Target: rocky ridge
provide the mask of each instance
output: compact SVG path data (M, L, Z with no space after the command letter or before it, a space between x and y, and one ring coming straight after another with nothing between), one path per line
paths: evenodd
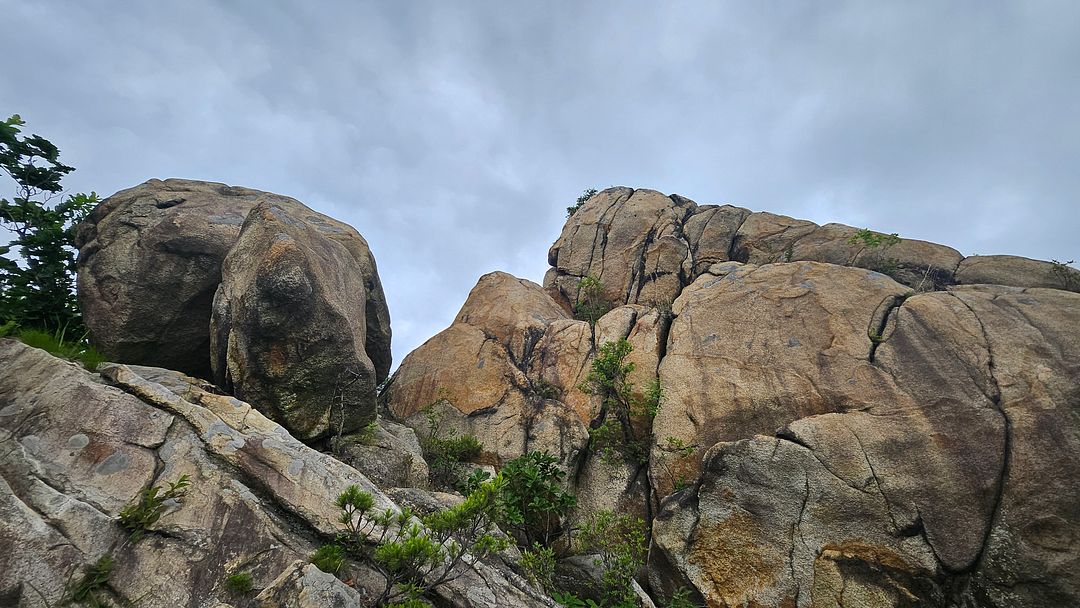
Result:
M1073 489L1080 447L1074 413L1079 404L1080 272L1063 265L1007 256L963 256L951 248L832 224L824 225L734 207L707 205L649 190L614 188L598 193L573 214L550 252L544 289L506 275L482 277L452 326L406 357L389 386L389 409L422 433L418 410L431 403L458 428L481 436L497 463L529 449L558 453L574 479L584 513L604 507L643 514L652 520L649 580L659 598L688 585L710 606L1072 605L1080 595L1076 550L1066 547L1080 532L1080 495ZM602 420L601 403L578 388L599 346L623 338L633 344L634 386L639 390L658 378L665 391L663 404L652 423L648 463L600 464L587 435ZM593 325L571 318L586 276L598 283L611 310ZM529 304L481 315L526 284ZM570 432L545 433L544 417L556 417Z
M113 360L93 373L12 340L0 340L0 542L0 605L55 606L69 591L71 578L109 553L117 559L106 590L111 601L151 606L368 606L382 582L361 562L344 581L307 563L313 551L343 531L334 497L351 484L368 491L379 509L431 511L463 500L431 489L424 449L430 433L477 437L482 448L464 467L493 470L532 450L554 454L578 500L575 522L606 509L648 521L648 563L634 588L644 607L682 590L706 606L1067 606L1080 601L1080 490L1080 432L1080 273L1063 265L1007 256L964 256L947 247L834 224L824 225L641 189L611 188L589 199L569 220L548 255L552 267L541 286L497 271L480 278L451 326L408 355L383 390L376 420L375 387L389 372L389 319L371 252L357 231L283 196L204 182L153 180L108 198L80 229L80 299L95 340ZM522 578L513 552L469 561L461 577L436 588L429 600L438 606L554 606L544 591ZM598 353L617 343L630 347L629 400L645 402L658 382L663 394L658 410L626 420L642 444L605 454L600 434L613 406L585 388ZM147 488L175 482L185 474L193 483L136 544L115 520ZM570 556L559 569L572 587L598 574L590 557ZM237 597L225 580L240 570L251 574L258 596Z

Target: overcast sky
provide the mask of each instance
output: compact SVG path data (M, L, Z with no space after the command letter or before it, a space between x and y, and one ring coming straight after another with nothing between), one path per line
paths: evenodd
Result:
M392 314L395 362L448 324L481 274L499 269L540 282L546 269L546 250L559 234L567 207L584 188L626 185L682 194L702 203L730 203L822 222L834 221L951 245L966 254L1009 253L1044 259L1080 259L1080 2L632 2L382 2L164 1L140 2L0 0L4 25L0 43L0 114L20 113L30 129L59 145L62 160L78 169L64 181L68 190L109 194L157 176L212 180L286 194L352 224L369 240L378 262Z

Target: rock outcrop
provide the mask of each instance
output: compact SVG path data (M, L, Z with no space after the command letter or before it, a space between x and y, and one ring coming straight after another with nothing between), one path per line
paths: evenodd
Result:
M379 382L390 372L390 319L375 263L365 240L349 226L311 210L294 199L261 191L215 183L176 179L152 180L115 194L103 201L77 229L79 302L93 343L112 360L174 369L204 378L210 378L210 320L213 297L221 281L221 264L236 241L245 218L259 202L274 203L348 249L365 279L366 352L374 365Z
M217 384L256 406L305 441L354 433L376 418L376 372L366 353L365 277L347 248L283 206L263 202L252 209L222 267L222 281L216 293L210 324L212 367Z
M653 521L648 573L652 597L665 597L684 586L709 606L1062 606L1080 603L1080 490L1080 422L1080 294L1080 272L1065 265L1005 256L964 257L952 248L833 224L824 225L730 206L703 205L653 191L613 188L595 195L571 217L550 252L544 299L534 285L518 296L525 282L506 276L482 279L453 325L405 358L389 394L390 409L406 418L431 402L496 448L496 464L532 448L562 455L586 513L601 507L642 514ZM566 453L565 435L547 437L527 430L535 412L571 410L578 428L596 427L600 405L579 389L599 345L622 337L632 342L636 390L659 378L665 397L652 425L648 467L602 466L585 436ZM611 310L592 325L570 318L584 277L594 277ZM476 301L497 302L504 295L517 304L503 311Z
M311 449L243 401L218 394L203 381L163 369L106 364L100 376L10 339L0 339L0 547L0 599L20 608L59 606L86 568L108 554L116 560L110 576L100 591L109 602L155 607L231 605L239 599L228 590L224 578L239 571L250 574L263 606L367 606L368 598L381 591L381 580L355 563L351 587L304 564L311 552L343 529L334 497L351 484L372 494L377 509L399 510L396 504L362 474L334 458ZM472 562L460 577L437 588L442 604L463 607L550 606L549 601L511 574L481 562ZM187 474L192 484L135 543L117 523L117 514L146 488L177 480Z

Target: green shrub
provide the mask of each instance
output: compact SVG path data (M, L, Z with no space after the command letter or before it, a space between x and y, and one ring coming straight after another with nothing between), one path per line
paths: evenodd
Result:
M601 608L601 606L591 599L582 599L575 594L570 592L559 592L557 591L550 594L552 599L565 608Z
M603 286L598 277L587 276L579 280L578 287L578 296L574 306L574 319L587 321L594 326L597 320L612 309L612 304L605 299Z
M510 545L506 538L497 535L494 520L502 479L497 477L482 485L460 504L420 518L423 526L417 525L412 510L373 512L374 500L371 494L351 485L337 498L337 505L342 510L341 520L347 531L338 537L346 552L368 562L386 581L384 590L376 600L377 605L416 600L422 595L459 575L466 553L481 559Z
M424 456L429 465L429 473L432 481L438 486L447 487L460 486L463 480L457 478L459 471L458 463L470 461L482 453L484 445L472 434L457 435L452 431L445 437L440 437L440 418L432 405L427 409L428 429L427 437L421 437L421 445Z
M531 582L545 589L550 589L553 583L556 561L554 550L536 543L531 548L523 550L520 564Z
M226 577L224 581L224 586L229 593L236 595L245 595L251 592L254 588L252 575L247 571L234 573Z
M562 533L562 519L576 504L576 497L563 490L561 483L566 474L559 468L557 458L545 452L533 451L507 462L499 473L502 482L498 496L498 523L506 530L512 533L523 546L547 546Z
M135 543L158 521L165 509L165 502L171 499L178 498L190 484L188 476L183 474L176 482L171 482L163 492L163 486L155 486L142 490L136 501L122 509L119 515L119 524L131 533L130 539Z
M1062 262L1055 259L1050 262L1051 266L1050 271L1050 277L1057 285L1060 289L1071 291L1080 291L1080 274L1074 269L1070 267L1074 262L1073 260Z
M345 557L345 550L342 546L335 544L322 545L314 552L310 558L311 563L324 572L335 575L339 573L344 563Z
M864 228L859 230L847 240L850 245L860 245L865 248L870 249L885 249L900 243L902 239L896 233L886 234L875 232Z
M626 515L617 515L611 511L601 510L590 516L583 525L579 538L584 550L600 555L595 564L603 569L602 577L604 598L608 604L617 605L623 604L637 605L637 597L632 585L636 573L644 566L646 554L645 522L639 518Z
M62 605L80 604L92 608L107 608L109 604L102 594L108 584L108 580L115 563L112 555L106 554L90 567L79 581L69 586Z
M658 379L652 382L641 399L636 399L633 394L633 385L629 378L634 369L634 364L625 360L632 351L632 346L625 338L602 344L592 362L590 371L579 387L584 393L602 398L600 413L590 430L590 449L601 455L606 463L616 463L620 455L641 463L647 462L652 438L650 429L639 435L634 428L633 419L643 419L645 428L651 429L652 420L658 412L663 400L663 387Z
M583 193L577 198L575 203L567 208L567 213L566 217L569 218L575 213L590 199L597 194L598 190L594 188L590 188L583 191Z

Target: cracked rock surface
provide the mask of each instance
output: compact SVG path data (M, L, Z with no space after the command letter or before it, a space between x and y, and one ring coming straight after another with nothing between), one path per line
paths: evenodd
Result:
M725 205L701 205L677 195L620 187L601 191L572 215L551 250L544 288L504 275L483 277L453 325L406 358L391 388L389 405L404 418L435 402L456 426L498 446L496 464L534 448L562 455L585 509L612 508L641 515L652 523L647 587L655 599L689 587L709 607L746 606L1070 606L1080 604L1080 299L1077 270L1046 262L1008 256L968 256L942 245L907 239L886 247L867 247L853 227L812 222ZM666 395L651 428L653 442L647 465L600 466L584 435L567 450L567 435L536 432L534 422L550 415L583 430L595 421L599 405L577 389L600 343L629 338L637 390L659 377ZM581 278L597 278L612 309L592 326L570 318Z
M220 394L203 381L164 369L104 364L99 375L13 340L0 338L0 547L0 604L31 608L61 605L70 580L78 580L85 568L110 553L116 562L104 594L113 604L153 607L247 605L255 598L237 598L225 588L225 577L236 572L251 573L259 606L365 606L382 582L359 565L351 587L305 564L314 548L328 541L342 528L334 498L353 483L373 495L376 509L398 509L397 504L357 470L305 445L246 403ZM458 579L438 589L446 606L479 607L550 606L549 601L511 574L476 561ZM147 487L174 481L187 474L192 484L135 543L117 523L117 514Z

